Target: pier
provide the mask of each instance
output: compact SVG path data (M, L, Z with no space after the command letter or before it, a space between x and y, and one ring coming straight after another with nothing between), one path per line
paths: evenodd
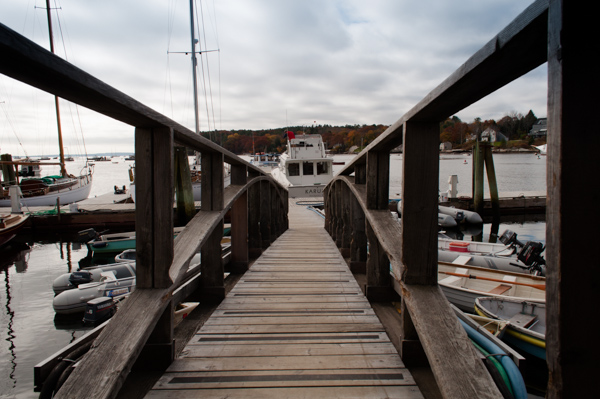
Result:
M313 227L310 219L297 220L286 190L259 169L33 43L0 24L1 73L130 125L135 136L136 182L137 288L94 340L57 393L56 398L118 398L133 370L143 367L163 374L148 395L152 397L197 397L196 388L204 394L235 393L244 386L247 397L263 397L267 389L276 396L301 397L312 396L464 398L501 398L501 394L469 341L437 283L437 221L440 122L546 63L548 72L547 249L547 362L549 373L548 398L594 397L598 355L596 330L583 324L590 318L589 305L595 301L600 270L587 248L594 248L595 226L583 221L598 220L598 185L591 184L591 195L580 195L575 189L590 187L586 163L595 159L600 140L582 116L593 115L597 107L589 97L600 84L584 46L597 35L581 4L556 0L537 0L352 160L328 184L324 193L325 218L323 227ZM202 207L173 241L174 147L184 146L202 153ZM204 305L216 307L182 352L176 357L173 312L176 302L194 297ZM390 150L403 144L402 219L398 224L388 211ZM232 245L230 273L240 281L228 292L219 245L226 213L231 217ZM396 354L383 336L382 328L365 301L375 308L398 301L395 327L385 329ZM410 367L428 367L435 382L419 383ZM223 187L223 163L231 165L231 186ZM357 286L344 264L354 271L364 272L364 280ZM203 259L200 267L190 267L190 260L200 250ZM321 313L316 313L308 298L316 298ZM335 352L326 337L338 336ZM315 270L314 256L322 254ZM287 307L304 301L301 308Z
M267 398L324 397L387 397L422 398L421 393L334 243L323 228L324 221L320 216L290 201L290 227L254 263L167 370L146 397L150 398L193 397Z

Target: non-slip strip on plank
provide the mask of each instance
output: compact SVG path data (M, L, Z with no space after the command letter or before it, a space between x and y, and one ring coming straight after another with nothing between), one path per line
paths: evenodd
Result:
M366 314L365 310L308 310L304 311L300 310L292 310L288 311L226 311L222 314L231 315L246 315L253 314L262 315L267 314L271 315L284 314L289 314L293 315L298 314Z
M204 383L227 382L257 382L290 381L324 381L347 380L404 380L403 373L390 373L388 374L306 374L268 375L242 376L243 375L229 376L225 375L217 376L173 377L168 384Z
M375 340L380 338L380 336L375 334L368 335L316 335L308 336L304 335L288 336L283 336L279 335L256 337L246 336L212 337L200 337L197 342L205 342L209 341L214 342L228 342L235 341L239 342L244 341L294 341L303 340L301 341L310 340L342 340L369 339Z

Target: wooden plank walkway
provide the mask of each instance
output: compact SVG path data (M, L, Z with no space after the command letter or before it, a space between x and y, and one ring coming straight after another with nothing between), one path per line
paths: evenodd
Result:
M244 276L148 394L147 398L327 398L335 397L354 398L423 398L413 378L402 362L379 320L361 291L335 245L324 229L322 217L290 201L290 229L268 248Z

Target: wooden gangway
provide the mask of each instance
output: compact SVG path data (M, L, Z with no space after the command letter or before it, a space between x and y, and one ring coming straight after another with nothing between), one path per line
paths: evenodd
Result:
M148 394L149 398L229 397L234 398L367 397L419 398L423 397L349 269L332 239L323 227L323 218L303 207L290 203L290 228L263 253L241 279Z
M589 319L589 308L580 305L594 300L600 268L590 267L590 253L580 249L595 247L595 225L584 221L599 219L598 186L589 184L589 163L596 159L600 138L583 115L593 115L598 105L589 97L600 85L593 63L589 63L589 43L597 35L592 14L581 3L558 0L536 0L354 158L333 178L324 191L325 229L354 270L364 269L366 297L371 301L389 302L400 296L400 327L388 331L400 337L399 351L404 364L412 367L419 354L430 368L442 398L498 398L502 396L471 345L437 283L437 214L439 187L439 153L440 123L546 63L548 76L548 134L546 215L547 225L547 333L548 398L594 397L598 354L596 329L581 328L581 320ZM59 398L115 399L133 367L140 362L153 369L169 367L175 357L173 306L192 295L215 306L226 297L220 244L224 219L229 213L232 223L231 273L238 277L259 254L265 254L247 276L269 268L267 260L277 252L268 248L283 234L290 252L299 240L311 243L322 234L295 223L294 209L288 212L288 191L255 166L53 54L0 23L0 73L131 126L135 139L136 169L143 172L136 176L137 288L107 326L100 333L54 397ZM224 328L222 335L202 332L191 344L202 346L200 338L239 336L255 326L247 322L280 319L279 334L307 334L309 314L235 315L227 312L253 309L234 302L233 309L222 308L204 329ZM282 382L276 375L297 375L291 370L280 369L276 361L285 356L259 357L230 358L237 369L260 368L254 377L237 383L242 386ZM401 144L403 153L402 207L400 224L389 214L390 151ZM202 153L202 208L195 214L183 200L191 190L191 181L173 177L187 175L186 148ZM274 296L272 312L285 311L295 283L279 281L281 297ZM186 220L184 232L173 242L173 191L179 191L178 217ZM260 344L240 347L249 341L229 342L223 351L236 349L275 349L276 341L259 340ZM245 280L230 298L256 300ZM325 369L299 363L306 356L297 356L289 363L311 375ZM316 342L311 341L310 358L333 368L329 354L315 354ZM185 397L184 392L159 390L163 380L150 395ZM368 318L360 315L328 315L320 319L332 326L335 318ZM223 187L224 164L231 165L231 186ZM176 364L193 362L190 348L168 371L176 371ZM299 255L307 260L320 250L315 243ZM284 382L297 387L309 385L308 376ZM253 334L251 338L275 337L275 323L263 335ZM200 267L193 267L191 260L199 250L203 258ZM346 390L355 396L369 396L353 386ZM270 283L256 283L252 289L268 291ZM319 392L296 388L295 393L306 396ZM393 384L379 387L382 393L391 392ZM281 257L280 267L297 259ZM235 379L232 369L228 378L218 378L219 383ZM323 287L313 281L307 285L312 290ZM427 399L427 383L419 386ZM298 261L295 270L310 266ZM220 350L216 340L210 350ZM582 195L578 187L585 187L587 195ZM353 376L344 386L357 382ZM293 317L299 324L290 327Z

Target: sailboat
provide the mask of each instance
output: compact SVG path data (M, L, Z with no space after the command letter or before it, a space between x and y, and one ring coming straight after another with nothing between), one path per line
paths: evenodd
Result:
M190 24L191 46L191 52L190 50L192 65L192 80L194 107L195 125L195 133L200 136L200 130L198 96L197 71L197 61L196 54L201 54L207 52L212 52L218 50L205 50L197 51L196 48L198 41L195 36L194 19L194 0L190 0L189 4L190 12ZM200 160L201 154L196 151L194 160L190 167L193 197L194 201L201 201L201 164ZM131 182L130 187L131 198L135 203L135 166L130 167L129 176ZM231 184L231 172L229 167L225 166L224 171L224 185L227 186ZM189 52L182 52L186 54Z
M55 95L55 101L60 157L60 174L42 177L38 176L20 179L17 174L13 177L10 173L6 173L0 194L0 207L11 207L11 201L8 186L17 184L20 188L22 197L20 203L26 206L52 206L58 204L67 204L84 200L89 196L92 184L93 169L86 164L82 169L79 176L68 174L65 167L65 160L60 119L59 99ZM51 12L49 0L46 0L47 14L51 52L54 53L54 47L52 29ZM3 164L12 167L41 165L40 163L23 161L4 161Z

